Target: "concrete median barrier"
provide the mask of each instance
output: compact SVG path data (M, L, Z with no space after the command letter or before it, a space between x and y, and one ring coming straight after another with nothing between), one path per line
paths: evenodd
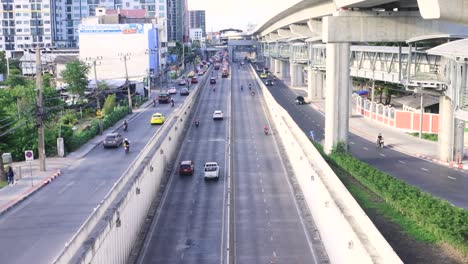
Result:
M146 219L148 209L157 194L162 180L171 160L176 156L179 145L185 134L191 112L203 86L209 77L209 70L200 82L198 88L187 97L183 104L176 109L152 138L147 145L140 153L134 161L84 223L70 241L66 244L64 249L53 263L126 263L134 242L139 234L140 228Z
M269 112L276 136L280 139L285 149L287 156L291 163L294 173L320 234L321 239L327 252L331 263L341 263L345 264L352 263L387 263L392 264L403 263L388 243L326 162L307 137L290 116L276 101L262 81L257 75L257 81L261 89L265 102L265 106Z

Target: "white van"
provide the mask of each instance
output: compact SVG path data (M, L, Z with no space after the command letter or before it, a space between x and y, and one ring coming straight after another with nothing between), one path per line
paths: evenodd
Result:
M204 178L205 180L210 179L219 179L219 167L217 163L218 162L206 162L204 166Z

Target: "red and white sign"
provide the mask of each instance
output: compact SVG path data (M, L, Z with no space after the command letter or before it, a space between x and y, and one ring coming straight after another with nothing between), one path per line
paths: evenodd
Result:
M25 158L26 162L32 162L34 159L34 155L32 150L26 150L25 153Z

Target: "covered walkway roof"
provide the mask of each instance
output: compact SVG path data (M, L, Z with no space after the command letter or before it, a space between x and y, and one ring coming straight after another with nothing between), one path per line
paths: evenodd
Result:
M464 58L468 58L468 39L462 39L437 46L428 50L427 51L428 54L437 55L441 56L454 58L459 57Z

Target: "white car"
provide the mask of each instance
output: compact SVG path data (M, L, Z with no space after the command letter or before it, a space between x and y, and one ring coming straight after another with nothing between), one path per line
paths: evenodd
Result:
M212 179L219 179L219 167L217 163L218 162L206 162L204 166L204 178L205 180Z
M215 110L213 114L213 120L223 120L223 112L220 110Z
M168 89L168 94L177 94L177 91L175 87L172 87Z

